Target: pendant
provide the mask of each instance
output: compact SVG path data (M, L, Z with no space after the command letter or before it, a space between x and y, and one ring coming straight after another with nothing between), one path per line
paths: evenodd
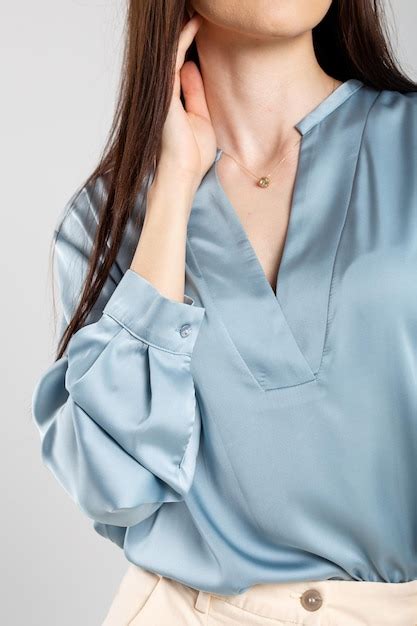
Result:
M268 187L270 183L270 178L267 176L263 176L265 177L261 177L257 182L257 185L262 188L264 188Z

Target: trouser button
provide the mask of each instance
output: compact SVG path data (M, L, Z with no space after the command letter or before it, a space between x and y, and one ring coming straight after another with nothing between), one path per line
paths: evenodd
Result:
M317 589L309 589L304 591L300 598L300 602L305 609L309 611L315 611L319 609L322 605L323 601L322 597L320 593Z

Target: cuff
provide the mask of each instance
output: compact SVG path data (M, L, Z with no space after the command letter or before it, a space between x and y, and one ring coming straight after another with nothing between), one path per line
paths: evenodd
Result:
M134 270L128 268L121 279L104 307L103 312L114 319L140 340L159 348L173 352L191 354L205 313L205 307L196 306L193 299L185 294L183 303L163 296L155 286Z

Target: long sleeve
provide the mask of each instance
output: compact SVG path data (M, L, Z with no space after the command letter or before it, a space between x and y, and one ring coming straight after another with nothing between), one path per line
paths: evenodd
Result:
M50 366L37 383L32 398L32 413L40 434L42 460L87 516L102 524L127 527L138 523L153 514L164 502L181 501L191 486L199 444L200 419L190 367L192 353L205 311L186 295L183 303L164 297L147 279L130 269L114 268L87 323L72 336L65 354ZM62 329L69 321L88 261L88 248L91 243L92 216L88 212L91 201L86 190L72 207L55 237L55 254L63 312Z

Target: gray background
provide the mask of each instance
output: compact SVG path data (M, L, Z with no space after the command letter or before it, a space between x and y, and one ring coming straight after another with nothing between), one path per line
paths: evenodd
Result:
M1 216L0 268L1 272L1 415L0 426L1 535L2 543L0 623L10 626L99 626L127 565L119 547L95 534L90 520L83 515L40 461L40 441L31 418L30 407L32 390L41 373L51 362L54 346L52 300L50 287L49 256L52 232L57 216L70 196L95 165L111 122L120 61L124 4L118 0L25 0L18 2L0 0L0 32L1 96L0 100ZM414 0L393 0L388 8L394 45L403 67L413 78L417 78L417 43L415 31L417 4Z

